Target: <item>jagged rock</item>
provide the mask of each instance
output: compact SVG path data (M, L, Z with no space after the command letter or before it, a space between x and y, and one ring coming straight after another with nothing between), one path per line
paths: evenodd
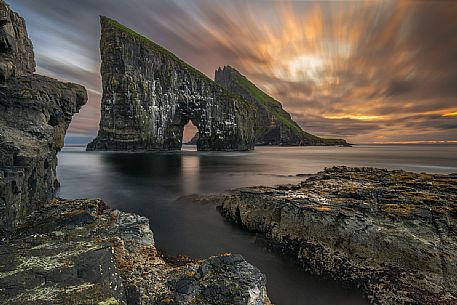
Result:
M166 304L218 304L255 305L270 304L266 292L264 275L238 255L226 254L204 260L190 261L180 265L171 265L162 259L154 246L154 239L147 219L140 216L109 209L101 200L68 200L56 199L30 215L27 219L0 249L0 302L11 305L66 304L127 304L131 305Z
M86 103L87 98L85 89L79 85L63 83L43 76L32 75L9 79L4 85L0 85L0 231L10 230L27 215L49 199L54 197L58 184L55 170L57 162L56 154L64 144L64 136L73 114L79 111L80 107Z
M9 8L4 2L0 0L1 37L0 58L0 77L4 81L0 86L0 237L12 229L27 215L48 200L54 197L57 184L55 169L57 161L56 154L63 145L64 135L72 117L87 100L86 91L82 86L59 82L53 79L37 75L32 75L35 66L31 41L28 39L24 20Z
M31 74L35 71L35 65L33 49L31 40L28 38L24 19L10 9L8 5L2 0L0 0L0 83L4 82L11 77L16 77L24 75Z
M184 126L191 120L194 125L198 127L200 137L197 144L199 150L253 150L254 138L255 110L244 100L232 95L213 81L160 46L109 18L101 17L102 34L100 43L102 63L101 70L103 82L103 93L100 128L97 138L87 146L87 150L179 150L182 145L182 135Z
M225 66L223 69L219 68L215 73L215 81L234 94L240 96L255 106L257 110L256 117L256 129L255 131L256 145L281 145L286 146L309 145L341 145L345 146L349 145L344 139L326 139L318 137L303 131L299 125L291 118L290 114L283 109L281 103L277 101L259 89L237 70L229 66Z
M263 233L272 241L272 245L296 257L306 269L317 274L322 274L362 287L373 304L457 304L457 176L448 175L417 174L401 171L391 171L369 168L357 168L335 167L314 175L298 185L287 185L275 187L258 187L236 190L222 198L221 210L224 215L248 229Z

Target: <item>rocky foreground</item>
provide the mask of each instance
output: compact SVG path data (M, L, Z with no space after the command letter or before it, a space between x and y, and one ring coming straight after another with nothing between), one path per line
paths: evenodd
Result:
M321 274L363 288L372 304L457 304L457 175L443 175L419 174L402 171L388 171L382 169L335 167L311 176L300 184L271 187L254 187L235 190L223 196L220 208L224 215L247 229L265 234L275 246L295 257L305 269L317 274Z
M7 304L161 304L269 304L265 288L266 280L264 275L238 255L225 254L204 260L188 261L178 264L165 262L154 246L153 234L149 228L148 220L140 216L109 209L101 200L67 200L55 199L38 211L31 214L21 226L0 249L0 300Z

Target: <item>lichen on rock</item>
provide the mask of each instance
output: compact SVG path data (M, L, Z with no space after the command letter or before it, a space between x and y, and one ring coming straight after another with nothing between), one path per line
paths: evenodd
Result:
M305 269L317 274L324 275L363 288L373 304L455 304L457 300L457 176L424 174L368 168L333 167L314 175L297 185L288 185L273 187L255 187L236 190L220 197L222 214L249 230L263 233L269 238L273 246L293 255Z
M254 305L269 304L265 286L266 278L258 269L248 263L239 255L226 254L215 256L205 260L192 260L179 265L168 264L159 254L154 245L154 238L147 219L140 216L109 209L102 200L70 200L54 199L50 203L28 216L26 221L10 236L7 244L0 247L0 300L10 305L45 304L126 304L130 305L145 304L221 304Z

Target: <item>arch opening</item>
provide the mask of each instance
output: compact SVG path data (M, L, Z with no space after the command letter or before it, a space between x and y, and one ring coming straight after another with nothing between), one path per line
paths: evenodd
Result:
M198 137L198 131L199 131L197 126L190 118L187 123L183 126L182 141L183 145L197 145Z
M197 142L193 143L191 143L195 136L198 132L198 127L194 125L194 123L190 120L184 125L183 129L182 140L183 144L197 145Z

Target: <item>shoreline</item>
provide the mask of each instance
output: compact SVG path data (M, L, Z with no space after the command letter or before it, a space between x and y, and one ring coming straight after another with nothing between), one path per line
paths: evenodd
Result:
M453 175L439 175L417 174L401 171L389 171L380 169L335 167L316 174L297 185L285 185L273 187L253 187L238 189L222 195L219 208L222 215L245 229L262 234L275 245L294 255L304 268L314 274L325 275L363 289L366 295L373 304L451 304L457 301L456 255L457 241L454 234L457 222L457 199L453 190L457 189L457 177ZM438 185L430 185L426 179L432 179Z

